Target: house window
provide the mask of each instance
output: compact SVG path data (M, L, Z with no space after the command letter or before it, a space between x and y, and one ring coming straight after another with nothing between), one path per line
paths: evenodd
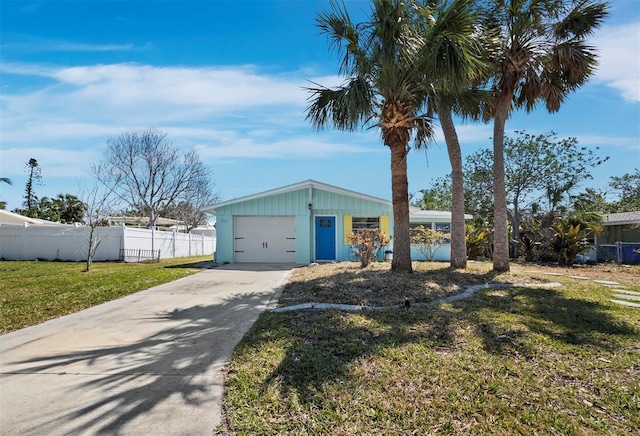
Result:
M435 230L440 232L446 235L450 235L451 229L451 227L450 223L435 223ZM446 237L442 239L441 243L446 244L450 244L451 242L450 237Z
M352 231L355 233L361 230L366 229L380 229L380 217L352 217Z
M343 219L344 245L350 245L349 236L350 234L359 232L365 229L378 229L382 232L388 235L390 229L389 216L384 215L377 217L354 217L350 215L344 215Z
M419 227L421 226L425 228L425 229L429 229L433 228L433 223L429 222L423 222L419 223L410 223L410 229L414 229Z
M435 230L444 233L450 233L450 223L435 223Z
M420 223L410 223L410 231L422 226L426 229L433 229L434 231L438 231L445 235L450 234L450 227L451 227L450 223L441 223L424 222ZM445 237L439 242L442 244L450 244L450 237Z

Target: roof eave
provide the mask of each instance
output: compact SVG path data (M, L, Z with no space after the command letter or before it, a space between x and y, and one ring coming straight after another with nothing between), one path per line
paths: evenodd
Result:
M391 201L353 191L309 179L305 181L265 191L258 193L240 197L200 208L201 211L214 214L218 208L241 202L249 201L270 196L277 195L311 187L338 194L345 195L366 200L378 202L392 207Z

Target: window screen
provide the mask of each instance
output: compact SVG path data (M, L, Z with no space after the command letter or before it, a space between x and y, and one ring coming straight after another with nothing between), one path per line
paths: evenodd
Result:
M352 230L354 233L360 230L365 229L380 229L380 217L352 217Z
M433 228L433 223L429 222L425 222L423 223L410 223L410 229L414 229L419 227L422 226L426 229L430 229Z
M450 223L435 223L435 230L440 231L444 233L450 233Z

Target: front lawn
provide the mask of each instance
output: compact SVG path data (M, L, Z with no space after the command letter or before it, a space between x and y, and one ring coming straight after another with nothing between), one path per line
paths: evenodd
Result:
M48 320L93 306L164 283L184 277L198 271L194 266L203 261L210 260L211 256L169 259L154 263L137 264L113 262L94 262L90 272L84 272L85 263L65 262L27 261L0 261L0 334L41 323Z
M226 408L228 426L220 431L232 434L588 434L635 434L640 428L640 310L610 303L612 289L592 279L618 280L630 291L640 292L640 268L604 267L597 269L558 269L512 264L512 272L495 276L488 273L490 265L473 263L467 272L453 272L444 264L419 264L417 274L393 276L380 264L363 272L349 263L299 268L283 291L281 305L305 301L358 303L361 299L377 306L410 298L412 302L430 302L429 288L439 297L452 293L457 281L514 283L556 281L563 283L558 289L520 287L482 290L469 299L429 306L354 312L309 310L263 314L249 334L241 342L228 369Z

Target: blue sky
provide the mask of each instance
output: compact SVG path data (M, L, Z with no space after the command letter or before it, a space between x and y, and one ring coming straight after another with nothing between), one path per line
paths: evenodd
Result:
M376 131L345 133L333 130L314 132L305 118L308 94L302 89L311 81L327 85L337 84L337 58L315 26L316 14L329 8L329 1L29 1L0 1L0 176L12 178L14 185L0 184L0 199L7 202L7 210L21 207L27 175L23 167L30 158L36 158L42 167L43 186L35 187L38 197L80 193L91 182L87 167L101 158L108 139L124 131L154 127L168 134L168 138L179 148L195 148L204 162L213 170L215 186L225 200L297 182L310 178L390 200L389 149L383 146ZM549 115L542 108L532 114L516 113L507 123L507 134L520 129L534 134L555 131L560 137L576 136L581 144L611 159L593 171L594 179L579 187L605 188L610 178L640 169L640 3L636 0L612 0L610 16L591 41L600 51L601 63L596 77L570 97L558 113ZM438 136L428 150L409 154L409 190L413 193L428 186L431 180L451 172L446 149L438 126ZM491 124L457 124L464 156L491 145ZM354 20L359 20L370 6L368 1L347 1Z

